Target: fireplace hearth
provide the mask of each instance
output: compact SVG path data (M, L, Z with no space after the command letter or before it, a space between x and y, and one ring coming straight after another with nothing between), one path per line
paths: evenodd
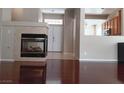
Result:
M48 38L46 34L22 34L21 37L21 57L46 57L47 53Z

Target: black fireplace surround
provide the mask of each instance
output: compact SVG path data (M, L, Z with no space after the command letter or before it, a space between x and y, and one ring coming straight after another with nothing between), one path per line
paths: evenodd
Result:
M21 34L21 57L46 57L47 53L48 40L48 36L45 34L29 34L25 33L27 34Z

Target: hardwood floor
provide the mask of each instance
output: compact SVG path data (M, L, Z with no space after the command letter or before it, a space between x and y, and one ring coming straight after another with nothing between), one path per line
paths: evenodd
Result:
M49 84L52 83L56 83L61 84L59 83L66 84L79 83L79 61L73 60L48 60L47 63L47 81L45 81Z
M119 64L112 62L80 62L77 60L73 60L55 59L50 59L45 62L0 62L0 83L3 84L42 84L46 83L47 84L122 84L124 81L124 64Z
M89 84L115 84L122 83L122 82L118 80L117 75L118 71L117 70L117 65L116 63L112 63L108 62L109 63L105 62L95 62L97 63L93 62L81 62L80 65L80 83Z

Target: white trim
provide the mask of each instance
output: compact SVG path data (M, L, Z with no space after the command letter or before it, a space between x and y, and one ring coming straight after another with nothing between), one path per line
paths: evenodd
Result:
M0 59L0 61L9 61L14 62L16 60L12 59Z
M26 27L27 25L27 27L31 26L36 27L47 27L48 29L48 24L47 24L43 22L21 22L16 21L12 22L1 22L0 25L7 26L22 26Z
M34 57L36 58L24 57L18 57L20 58L16 58L15 61L46 61L47 60L46 56L45 58L38 58Z
M71 52L63 52L63 54L67 54L72 55L74 54Z
M113 63L117 63L117 60L115 59L79 59L81 63L81 61L84 62L82 61L91 62L106 62Z

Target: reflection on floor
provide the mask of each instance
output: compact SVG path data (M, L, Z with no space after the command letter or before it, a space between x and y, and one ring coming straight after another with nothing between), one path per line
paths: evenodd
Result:
M121 64L122 63L118 64L118 74L117 72L118 79L124 83L124 64L123 63Z
M91 62L93 63L89 62L81 62L80 65L80 83L89 84L115 84L122 83L122 82L118 80L117 75L118 71L117 70L117 63L111 62Z
M46 82L46 65L42 65L42 66L37 67L39 66L21 66L20 69L20 83L25 84L35 84L33 83L37 84L42 83L40 84L45 84Z
M61 84L59 83L66 84L79 83L79 61L75 60L48 60L47 63L47 76L46 80L47 84Z
M117 62L86 62L75 60L54 59L49 59L45 62L1 62L0 65L0 82L1 84L8 83L6 84L11 83L11 84L15 83L19 84L20 83L32 83L39 84L37 83L44 84L44 83L51 84L79 84L77 83L84 84L120 84L124 83L124 64L117 64Z

